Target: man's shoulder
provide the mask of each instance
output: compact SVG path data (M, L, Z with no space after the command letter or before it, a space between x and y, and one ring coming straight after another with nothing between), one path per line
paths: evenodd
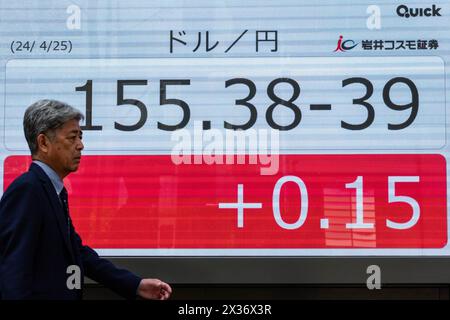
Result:
M40 179L39 178L33 170L29 170L29 171L23 173L19 176L15 178L5 191L6 194L9 190L9 192L16 189L29 189L36 190L36 189L41 183Z

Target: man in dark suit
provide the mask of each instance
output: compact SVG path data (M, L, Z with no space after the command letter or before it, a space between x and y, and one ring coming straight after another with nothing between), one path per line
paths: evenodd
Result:
M40 100L28 107L24 116L24 133L32 155L33 162L28 171L13 181L4 194L0 202L0 299L62 299L77 300L82 298L82 286L73 285L71 277L78 271L82 282L85 275L106 286L126 298L132 299L138 296L147 299L168 299L172 291L169 285L157 279L142 279L129 271L117 268L110 261L100 258L94 250L87 246L83 245L70 220L67 203L67 193L63 183L64 177L78 169L83 148L82 135L79 122L84 117L78 110L64 103L53 100Z

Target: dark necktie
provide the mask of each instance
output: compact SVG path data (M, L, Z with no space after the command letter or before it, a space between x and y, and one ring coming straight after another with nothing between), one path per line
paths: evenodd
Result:
M61 201L63 209L67 223L68 233L69 239L70 241L70 220L68 202L68 196L67 191L65 187L64 186L61 192L60 191L59 197Z

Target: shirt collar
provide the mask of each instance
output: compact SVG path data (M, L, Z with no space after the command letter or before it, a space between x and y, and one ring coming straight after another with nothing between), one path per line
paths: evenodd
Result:
M42 168L51 181L57 194L59 195L62 190L64 186L63 182L61 179L53 169L49 166L43 162L38 160L33 160L33 163L37 164L40 168Z

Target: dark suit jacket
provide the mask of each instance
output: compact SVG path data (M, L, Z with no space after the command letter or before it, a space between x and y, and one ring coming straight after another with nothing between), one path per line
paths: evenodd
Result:
M69 290L66 283L68 278L71 274L66 273L68 265L78 265L81 270L81 282L84 275L110 288L126 298L132 299L136 297L136 291L141 278L128 271L116 268L111 262L98 256L96 252L89 247L84 245L70 223L70 239L68 233L68 226L61 203L50 180L43 170L37 164L31 164L29 171L23 174L12 183L5 192L0 202L0 299L67 299L71 300L82 299L82 290Z

